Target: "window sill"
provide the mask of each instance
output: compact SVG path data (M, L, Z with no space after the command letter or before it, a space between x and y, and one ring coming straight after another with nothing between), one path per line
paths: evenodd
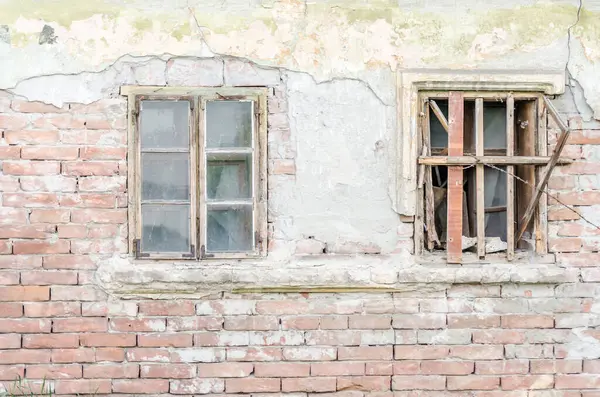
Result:
M210 260L199 262L171 261L138 261L128 257L114 257L101 261L95 278L98 285L106 291L123 298L146 297L161 299L180 297L201 297L224 292L235 293L273 292L401 292L422 290L441 289L453 284L497 284L501 283L550 284L577 282L580 269L560 267L554 264L525 261L452 265L425 257L417 259L411 255L327 255L296 257L286 261L277 261L267 258L256 260Z

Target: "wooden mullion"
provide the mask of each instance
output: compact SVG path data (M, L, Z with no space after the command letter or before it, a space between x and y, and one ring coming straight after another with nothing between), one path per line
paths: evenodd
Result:
M484 168L484 164L476 164L476 192L477 242L477 250L479 258L482 259L485 257L485 211ZM475 102L475 118L476 152L477 156L484 156L484 123L483 98L477 98Z
M448 202L447 229L447 259L448 263L461 263L462 259L462 232L463 210L463 166L448 166L448 193L447 198ZM448 152L449 156L462 156L463 152L464 101L462 92L453 91L449 93L449 118L448 125L449 139Z
M201 96L198 101L199 105L197 113L197 126L198 130L197 139L197 151L196 155L198 164L197 171L197 176L198 182L196 191L197 197L197 211L196 226L199 244L198 254L200 259L205 258L206 251L207 225L206 189L206 105L207 99Z
M550 157L544 156L476 156L464 155L462 156L421 156L418 160L418 164L433 166L437 165L440 166L458 165L465 166L480 164L486 165L487 164L500 166L511 165L546 165L550 161ZM574 160L566 158L560 158L558 161L559 164L571 164Z
M424 178L425 186L425 223L427 230L427 247L429 251L433 250L436 244L441 245L435 227L435 208L431 166L425 166L425 174ZM430 154L430 117L429 106L424 106L424 116L422 119L422 138L426 156Z
M507 184L507 199L507 258L510 262L514 259L515 241L515 236L514 232L515 226L515 203L514 180L514 166L510 164L507 168L506 182ZM513 156L514 154L515 139L514 128L515 124L514 119L514 100L513 96L509 95L506 101L506 127L507 149L507 156Z
M135 251L136 258L140 257L141 251L141 242L143 237L142 218L142 207L141 203L142 185L141 147L141 134L140 117L142 109L141 108L141 99L139 96L135 98L134 116L136 129L135 138L135 154L133 166L135 170L134 180L133 187L134 185L135 205L135 227L136 253Z
M536 250L538 254L548 254L547 233L547 215L548 199L546 195L542 195L539 199L537 209L534 215L534 226ZM537 107L537 132L536 137L538 156L547 156L548 152L547 117L545 102L541 97L536 101ZM535 172L535 177L533 184L541 178L542 169L537 168ZM535 124L535 118L530 122ZM527 187L531 189L533 185Z

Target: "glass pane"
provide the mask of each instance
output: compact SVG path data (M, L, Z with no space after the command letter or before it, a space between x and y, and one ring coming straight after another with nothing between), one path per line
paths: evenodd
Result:
M142 153L142 200L189 200L190 196L189 159L189 153Z
M189 148L189 113L190 105L188 101L165 101L145 100L141 101L140 124L141 145L142 149L147 148Z
M206 107L206 123L207 127L206 138L206 147L210 148L229 147L252 147L252 102L232 101L208 101Z
M484 194L485 208L500 206L506 206L506 174L498 170L487 167L484 170Z
M252 207L249 205L236 208L216 209L212 209L209 205L207 220L207 251L216 252L229 252L248 251L252 250L253 240L253 235Z
M147 205L142 205L142 243L141 248L143 252L182 252L186 253L190 251L190 205Z
M434 148L448 148L448 135L440 122L434 112L430 108L430 136L431 146ZM437 100L435 101L446 118L448 119L448 100Z
M228 200L246 198L252 198L251 180L252 168L252 154L229 155L225 160L223 155L213 157L208 153L207 158L207 195L209 199L215 199Z
M500 237L502 241L506 241L507 231L507 214L504 210L504 212L500 212L490 213L486 214L485 219L485 237Z
M506 105L504 104L486 102L484 105L484 148L507 148L506 125Z

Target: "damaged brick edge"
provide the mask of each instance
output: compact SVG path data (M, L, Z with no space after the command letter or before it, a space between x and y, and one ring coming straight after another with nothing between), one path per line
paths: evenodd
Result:
M462 266L437 267L411 263L411 259L406 257L385 256L377 258L360 258L340 255L333 258L313 258L297 259L284 263L266 262L247 260L226 262L220 261L193 264L177 262L140 263L129 257L114 257L99 261L98 269L94 278L95 283L107 293L125 298L149 297L155 299L162 299L178 297L204 297L225 292L240 293L303 293L307 292L330 293L383 293L444 290L455 284L556 284L580 282L581 272L579 268L560 267L553 264L536 265L521 263L508 263Z

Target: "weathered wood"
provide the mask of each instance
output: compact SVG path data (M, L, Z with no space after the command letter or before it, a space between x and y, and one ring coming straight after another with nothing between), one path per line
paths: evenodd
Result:
M443 113L435 101L431 100L429 102L431 108L438 119L440 123L446 132L449 133L449 125L447 120Z
M515 228L515 206L514 183L514 166L510 164L507 168L506 182L507 184L507 199L507 260L511 262L514 258L515 242L514 230ZM506 128L507 150L507 156L513 156L514 154L515 139L514 132L514 99L510 94L506 101Z
M425 174L424 178L425 184L425 224L427 231L427 247L429 251L433 250L436 244L440 245L439 238L435 226L435 209L432 176L432 170L430 166L425 166ZM429 107L425 107L424 112L422 132L423 147L425 154L429 154L430 140L430 118Z
M485 214L484 165L482 164L476 164L476 208L477 228L477 250L479 258L482 259L485 257ZM483 98L477 98L475 102L475 132L476 156L484 156L484 130L483 107Z
M463 156L423 156L419 158L418 163L431 166L456 166L454 165L468 166L477 164L506 165L544 165L548 164L552 157L542 156ZM558 161L559 164L569 164L573 162L573 160L568 158L560 158Z
M448 193L447 240L447 259L448 263L461 263L462 255L462 234L463 212L463 168L460 166L448 166ZM462 92L453 91L449 93L449 115L448 130L449 134L448 147L449 156L462 156L463 152L464 120L464 104Z
M539 199L537 207L537 211L534 211L534 232L536 252L539 255L548 254L548 232L548 221L547 217L548 199L547 195L542 195ZM547 112L544 99L540 98L536 101L537 107L537 115L538 119L537 126L537 137L536 141L537 145L537 155L542 156L547 156L548 152L547 116ZM541 175L543 171L540 167L536 167L535 182L541 180ZM531 197L533 197L533 185L529 187L531 193Z
M537 110L535 101L517 101L515 110L516 126L516 151L523 156L536 156L536 148ZM516 167L516 175L527 183L516 181L516 219L521 219L525 213L527 205L531 199L535 185L535 179L536 167L531 165L520 165ZM515 241L516 248L523 248L527 246L521 241ZM531 221L527 227L527 231L531 232Z
M528 205L524 216L521 222L517 235L517 241L521 238L526 229L529 222L534 214L538 202L546 186L552 171L558 162L561 153L567 141L570 134L570 130L567 126L561 119L551 102L544 96L544 101L549 115L553 118L561 130L561 134L558 138L557 143L550 160L542 172L537 186L534 195Z

